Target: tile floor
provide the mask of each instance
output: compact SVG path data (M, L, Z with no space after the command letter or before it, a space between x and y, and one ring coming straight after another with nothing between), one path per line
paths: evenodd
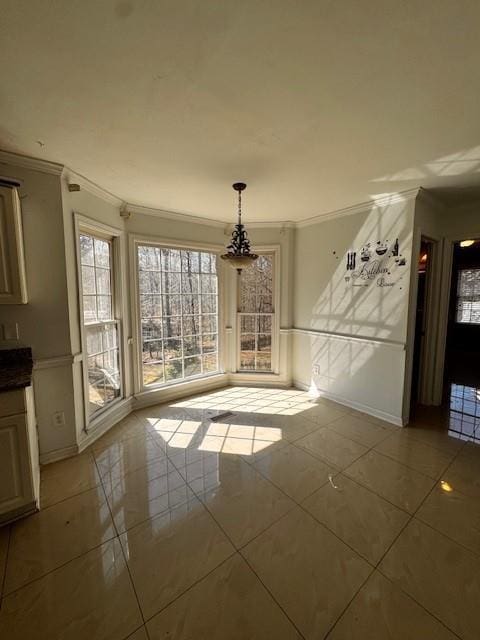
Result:
M453 389L450 412L419 412L412 426L401 429L329 401L313 400L303 391L231 387L195 397L134 412L80 456L45 467L42 473L42 511L0 531L0 637L10 640L109 640L294 639L443 640L480 638L480 444L475 435L480 432L480 394Z

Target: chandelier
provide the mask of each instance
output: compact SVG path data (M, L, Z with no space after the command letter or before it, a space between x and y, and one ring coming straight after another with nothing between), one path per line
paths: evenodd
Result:
M251 253L250 248L250 241L248 240L247 233L241 219L241 192L248 186L244 183L236 183L232 185L234 190L238 192L238 221L233 231L231 242L227 247L227 252L220 257L229 262L234 269L235 267L240 275L242 269L253 263L258 258L257 254Z

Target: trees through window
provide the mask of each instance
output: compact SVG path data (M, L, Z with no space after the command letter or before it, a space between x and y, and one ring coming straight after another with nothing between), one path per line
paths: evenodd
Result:
M86 233L81 233L79 237L80 251L82 299L86 358L86 365L88 385L89 415L91 416L121 396L121 383L119 359L118 321L115 319L112 280L112 242Z
M144 386L161 384L207 374L218 371L218 286L215 253L148 245L137 245L139 299L142 351L142 373Z
M240 371L272 371L272 325L274 317L274 298L273 283L274 255L266 253L261 255L253 264L242 270L239 288L239 311Z

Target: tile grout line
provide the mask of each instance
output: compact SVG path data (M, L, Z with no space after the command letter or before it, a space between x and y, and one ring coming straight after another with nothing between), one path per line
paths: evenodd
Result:
M145 620L143 612L133 579L123 546L121 542L113 515L107 497L103 483L101 485L104 496L110 515L114 528L117 533L116 538L120 547L122 555L134 594L143 624L145 627ZM95 464L97 467L97 473L98 471L98 465L95 459Z
M424 503L432 493L436 487L437 480L421 501L415 511L410 516L405 525L389 547L379 560L375 568L379 573L397 587L400 591L406 595L431 616L437 620L440 624L459 638L461 637L457 634L438 617L415 598L399 584L395 582L380 569L380 564L391 550L401 535L415 518L416 514ZM464 446L461 446L445 470L447 470L460 454L460 453ZM433 527L429 526L432 530L441 535L445 535ZM445 536L453 542L456 542L446 536Z
M292 512L298 505L293 500L294 506L282 515L251 539L239 548L233 541L212 513L206 504L200 498L187 481L186 482L191 490L204 507L235 549L235 553L239 555L255 575L266 591L268 592L275 603L291 623L303 639L304 637L293 622L290 617L265 584L251 566L241 552L245 547L282 519ZM240 458L240 462L247 464L242 460Z
M436 480L432 487L427 493L420 503L415 511L411 514L406 512L409 517L391 543L375 565L373 566L373 570L355 594L328 632L326 638L331 634L333 630L345 613L366 583L377 570L384 578L388 580L399 589L399 590L420 607L429 615L435 619L445 628L452 632L456 637L460 637L454 632L441 620L434 614L427 609L399 585L383 573L379 567L381 563L410 523L414 519L415 515L425 501L436 487L437 482ZM450 466L459 454L463 447L460 447L458 452L455 455L449 464L446 469Z

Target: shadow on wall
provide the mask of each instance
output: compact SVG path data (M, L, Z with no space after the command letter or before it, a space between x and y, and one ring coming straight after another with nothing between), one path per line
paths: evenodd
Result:
M404 351L406 341L413 219L413 201L399 201L398 196L393 196L391 205L373 206L369 212L352 216L362 223L338 219L322 225L327 232L321 239L321 257L317 262L321 291L311 310L310 329L330 334L311 334L309 360L311 368L310 388L312 392L327 394L371 407L400 417L403 393ZM376 393L385 396L380 403L375 399ZM332 234L328 234L327 226L336 228ZM350 243L347 247L345 235Z

